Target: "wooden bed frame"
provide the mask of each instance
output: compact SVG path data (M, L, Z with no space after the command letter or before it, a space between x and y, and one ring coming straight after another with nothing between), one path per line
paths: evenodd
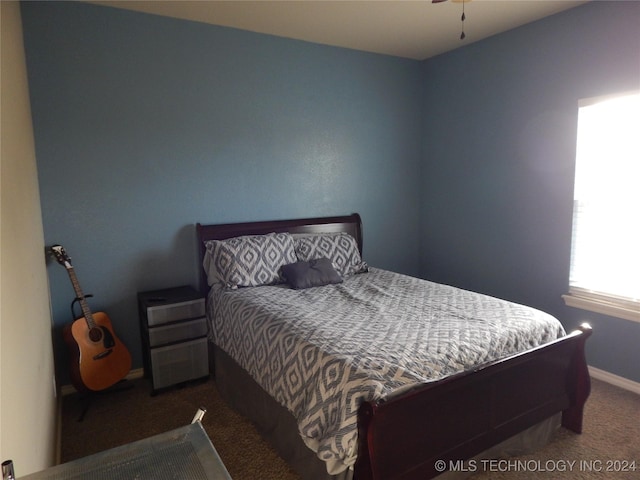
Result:
M585 344L592 331L586 324L565 337L530 350L427 384L386 402L378 403L366 402L361 405L358 414L358 454L354 474L355 480L428 479L437 476L462 460L466 460L562 411L562 425L579 434L582 430L583 408L590 392L590 379L585 358ZM206 240L231 238L235 236L276 232L307 233L346 231L354 236L362 253L362 224L358 213L346 216L215 225L197 225L200 259L204 257ZM208 290L204 269L201 278L203 294Z

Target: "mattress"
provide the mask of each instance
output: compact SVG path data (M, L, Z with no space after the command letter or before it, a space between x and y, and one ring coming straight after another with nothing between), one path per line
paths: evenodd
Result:
M211 340L231 357L267 392L279 403L288 409L296 420L302 440L326 465L329 474L339 473L354 464L357 452L357 410L362 401L383 401L424 383L432 381L523 351L559 338L565 333L559 321L544 312L500 299L371 267L368 272L346 277L343 283L295 291L283 285L230 289L212 288L207 301Z

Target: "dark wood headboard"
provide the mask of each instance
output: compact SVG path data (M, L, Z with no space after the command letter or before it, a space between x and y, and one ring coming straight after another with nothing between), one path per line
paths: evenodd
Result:
M204 257L205 249L205 242L209 240L222 240L244 235L259 235L284 232L295 233L328 233L345 232L350 234L356 239L361 255L363 250L362 222L359 214L355 213L345 216L308 218L252 222L205 225L196 223L200 265ZM200 289L204 292L208 291L207 279L203 268L200 268Z

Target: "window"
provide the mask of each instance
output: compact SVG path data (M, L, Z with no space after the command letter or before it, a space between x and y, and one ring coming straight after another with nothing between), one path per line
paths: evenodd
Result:
M569 294L563 297L568 305L640 322L640 138L640 91L626 94L579 101L578 125L570 283Z

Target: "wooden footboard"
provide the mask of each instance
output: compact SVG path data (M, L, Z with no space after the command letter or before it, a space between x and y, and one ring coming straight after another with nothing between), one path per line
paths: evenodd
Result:
M585 342L591 334L591 326L584 324L576 331L560 339L517 355L483 365L470 372L464 372L421 387L397 398L381 403L363 403L359 411L358 426L359 446L355 472L355 480L374 479L429 479L438 475L453 462L468 459L558 412L562 412L562 425L578 433L582 431L583 408L590 391L590 381L585 358Z

